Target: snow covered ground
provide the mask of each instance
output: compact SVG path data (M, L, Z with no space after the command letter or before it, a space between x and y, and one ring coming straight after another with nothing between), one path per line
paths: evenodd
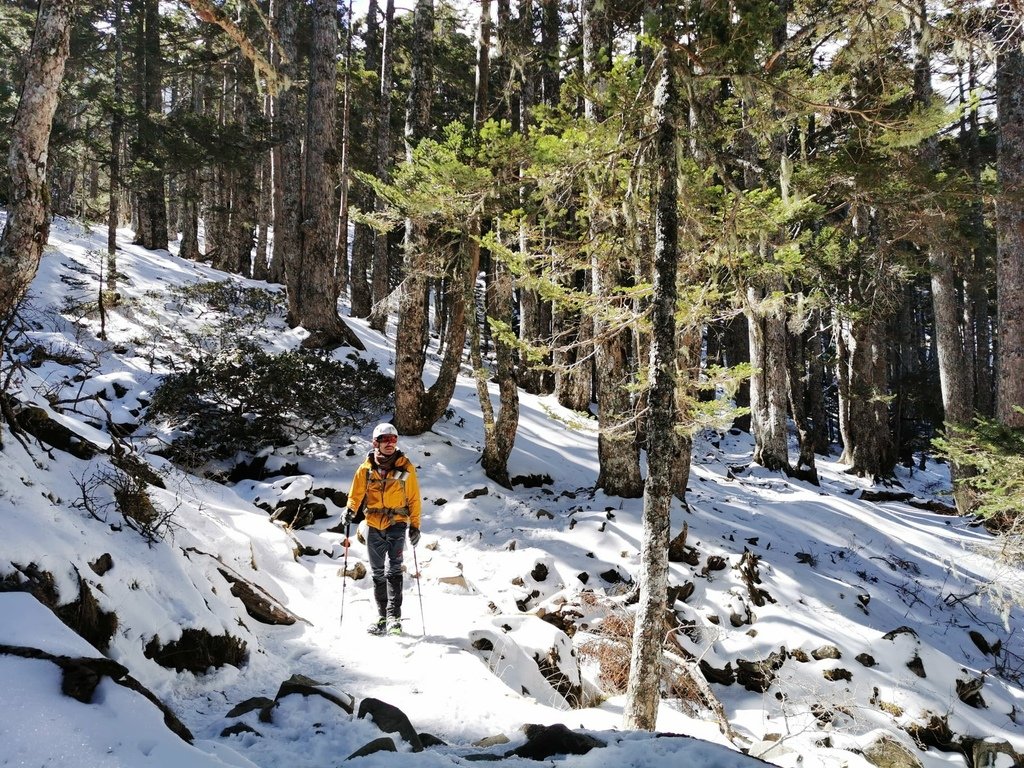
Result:
M749 765L742 749L780 766L863 766L883 735L901 744L927 768L968 764L961 753L918 747L908 731L940 722L955 736L1006 741L1024 753L1021 612L993 605L983 588L994 580L1020 579L1018 572L1000 572L984 552L992 537L971 521L896 502L868 502L857 497L871 484L845 474L833 458L819 457L820 488L750 465L750 436L725 432L698 437L687 509L673 501L672 535L686 527L695 565L673 562L670 584L693 591L676 605L675 657L703 662L732 732L723 734L706 703L671 696L662 701L657 728L676 737L620 732L622 696L610 692L588 647L609 617L619 617L638 561L641 501L610 498L593 490L597 469L594 422L547 399L522 394L519 433L509 464L511 476L546 475L551 481L509 491L487 480L478 465L483 431L473 382L460 379L450 416L428 433L398 442L418 467L423 503L423 540L406 556L405 637L376 638L363 630L375 613L368 578L344 580L339 507L324 499L329 517L297 531L277 523L259 506L320 489L346 490L379 414L367 414L367 427L274 454L267 467L295 466L286 474L224 485L179 471L157 456L147 458L167 487L149 489L158 509L172 513L165 538L149 544L110 508L83 508L83 487L111 470L107 454L83 460L29 441L27 451L5 427L0 455L0 578L10 586L32 571L52 574L60 605L75 601L85 582L102 610L116 613L118 624L106 654L167 705L196 738L191 746L167 729L159 710L141 695L104 678L88 704L61 694L62 672L51 660L7 653L7 647L32 648L53 656L94 657L102 655L25 592L0 592L0 766L248 766L302 768L337 764L383 733L322 696L284 695L265 722L257 709L232 717L227 712L254 696L274 698L282 682L302 674L348 701L378 699L401 708L417 730L444 741L419 753L397 738L397 750L356 758L358 766L461 766L471 754L501 755L525 743L524 724L566 724L609 745L555 762L567 766ZM37 367L19 368L13 387L83 438L105 449L112 443L102 424L135 422L163 375L180 366L192 334L212 334L220 314L187 305L173 289L196 281L225 280L266 287L121 241L122 303L106 317L107 340L98 339L99 317L85 309L97 294L103 236L58 220L26 310L27 340L47 352ZM249 661L197 674L168 670L146 656L147 643L176 641L188 627L245 641ZM288 627L254 621L231 592L225 570L260 587L300 620ZM928 500L947 486L944 468L932 461L925 470L899 470L902 488ZM568 703L533 661L558 648L556 667L578 682L579 699ZM302 337L278 316L251 334L277 351L295 347ZM346 317L384 371L394 370L391 340ZM160 431L143 426L128 440L145 453ZM350 569L365 561L365 548L356 542L347 554ZM743 684L767 665L775 659L763 685ZM572 638L544 615L572 619ZM105 553L113 566L101 574L94 566ZM980 684L980 700L964 692Z

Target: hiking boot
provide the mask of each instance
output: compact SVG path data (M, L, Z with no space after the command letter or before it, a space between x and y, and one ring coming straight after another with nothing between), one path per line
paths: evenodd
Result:
M367 631L369 634L376 635L384 635L387 630L387 621L385 617L380 617L368 626Z
M387 628L387 633L391 635L402 635L402 630L401 619L396 618L388 619Z

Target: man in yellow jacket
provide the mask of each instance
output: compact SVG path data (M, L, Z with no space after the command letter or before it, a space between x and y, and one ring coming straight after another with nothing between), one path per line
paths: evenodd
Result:
M368 629L371 634L401 633L401 612L403 593L403 552L406 533L414 548L420 539L421 503L414 464L397 448L398 432L389 422L376 425L373 434L373 449L356 471L349 491L345 521L347 525L361 520L364 514L368 525L367 546L374 590L379 617Z

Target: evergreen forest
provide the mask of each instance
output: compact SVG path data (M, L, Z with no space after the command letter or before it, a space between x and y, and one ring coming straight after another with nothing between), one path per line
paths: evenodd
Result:
M44 213L132 229L139 244L287 286L289 323L309 331L303 346L320 349L360 345L339 314L338 299L380 331L397 311L396 421L403 434L419 434L441 418L464 355L480 377L501 383L500 409L490 408L484 465L491 478L508 484L505 462L516 431L516 389L553 394L563 406L593 414L602 429L600 488L628 498L643 494L640 452L652 434L671 444L667 480L676 496L684 495L689 436L704 426L729 420L756 436L755 462L813 479L815 455L838 443L853 473L885 479L897 463L926 462L936 437L968 433L978 421L1020 427L1022 340L1022 20L1015 1L834 0L532 1L463 4L418 0L410 10L371 0L367 6L321 2L5 2L0 47L0 153L11 156L24 80L37 54L29 44L50 16L62 14L66 49L45 156ZM4 302L8 314L19 298L13 273L33 261L7 232L3 259L12 288ZM14 170L0 190L15 225L18 209L33 217ZM116 248L110 245L102 304L117 302ZM441 372L428 388L422 372L431 346L441 355ZM670 300L668 330L657 325L663 300ZM798 451L787 442L787 421L796 427Z
M449 414L456 378L466 367L475 375L483 421L482 469L497 485L512 488L508 462L518 430L520 392L546 396L597 425L599 470L593 485L608 496L643 499L644 545L631 670L639 676L659 652L670 502L686 498L694 434L734 428L752 434L754 464L817 484L816 457L838 450L849 473L885 484L897 468L948 461L957 511L982 514L999 530L1016 532L1024 487L1019 451L1024 408L1024 6L1017 0L417 0L412 3L309 0L7 0L0 10L0 190L6 218L0 244L0 315L5 389L27 351L12 340L54 216L108 228L108 248L94 255L104 283L88 310L104 320L120 303L117 231L128 228L139 246L284 287L288 326L301 330L308 376L325 355L364 348L345 318L360 318L395 340L393 388L393 422L401 435L422 435ZM652 728L658 690L631 678L626 724ZM251 453L282 436L252 430L243 434ZM271 371L280 362L249 349L248 366ZM291 385L316 400L313 380L296 376ZM16 403L3 399L4 421L17 423ZM194 464L217 458L192 445ZM332 414L317 413L311 425L332 424Z

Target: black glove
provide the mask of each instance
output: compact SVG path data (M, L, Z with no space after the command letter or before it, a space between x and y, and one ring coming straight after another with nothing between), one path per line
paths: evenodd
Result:
M350 509L346 509L346 511L343 520L344 524L347 526L351 525L355 519L355 513Z
M413 547L417 546L421 536L420 530L418 528L410 526L408 530L409 539Z

